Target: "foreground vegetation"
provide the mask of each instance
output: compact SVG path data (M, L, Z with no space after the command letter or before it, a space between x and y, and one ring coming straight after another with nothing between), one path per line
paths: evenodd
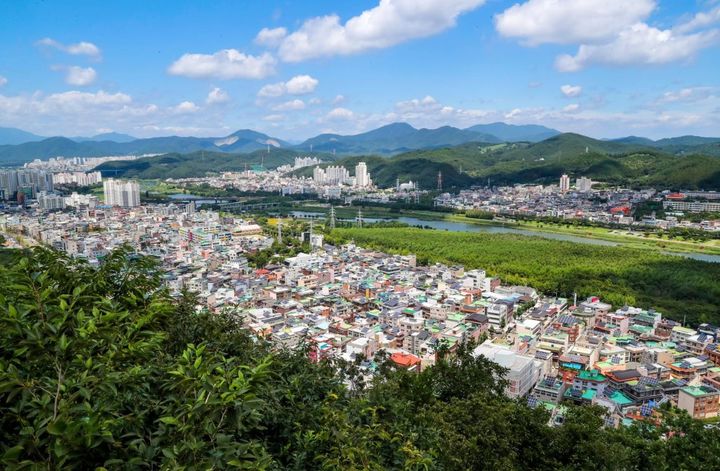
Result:
M546 293L570 296L576 291L580 297L596 295L618 307L627 304L658 309L667 317L693 324L703 322L720 323L720 264L710 263L659 254L651 251L621 247L605 247L506 234L465 233L409 228L391 228L377 229L341 228L332 232L328 240L337 242L352 240L359 244L391 252L417 254L419 262L440 262L463 265L469 268L484 268L491 274L501 277L505 283L530 285Z
M367 383L355 365L337 361L309 362L306 349L276 351L242 331L233 315L197 312L192 294L173 300L161 287L159 272L151 261L123 251L113 252L99 269L42 248L18 254L13 264L0 268L0 465L4 469L358 469L449 470L482 469L718 469L720 465L720 434L678 412L664 408L665 426L605 429L601 411L591 407L569 409L563 427L549 428L547 412L508 400L503 395L502 369L486 360L473 358L465 346L454 355L442 352L437 365L418 374L397 370L379 358L377 375Z

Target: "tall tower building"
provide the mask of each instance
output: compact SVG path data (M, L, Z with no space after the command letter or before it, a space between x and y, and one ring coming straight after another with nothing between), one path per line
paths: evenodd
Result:
M560 191L564 193L569 191L570 187L570 179L568 175L567 174L563 174L560 179Z
M355 172L356 186L362 188L370 186L371 182L370 181L370 175L368 174L367 167L365 162L359 162L355 168Z
M104 189L105 204L110 206L135 207L140 205L140 197L139 184L135 181L128 181L109 179L104 181L103 185Z

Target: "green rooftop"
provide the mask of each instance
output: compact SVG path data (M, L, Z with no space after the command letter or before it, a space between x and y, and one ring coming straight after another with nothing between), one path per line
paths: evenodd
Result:
M586 381L591 381L600 382L605 381L606 377L598 372L598 370L583 370L578 373L577 378Z
M710 394L714 394L719 392L713 388L706 386L688 386L681 389L683 391L695 397L701 397Z
M622 406L632 404L633 402L630 398L620 391L614 391L609 397L610 400Z

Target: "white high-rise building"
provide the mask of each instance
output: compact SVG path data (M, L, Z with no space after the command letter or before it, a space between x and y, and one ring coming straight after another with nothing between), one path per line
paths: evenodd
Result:
M104 181L104 190L105 204L110 206L135 207L140 205L140 197L139 184L135 181L128 181L109 179Z
M330 166L325 169L325 184L343 184L350 179L348 170L342 166Z
M567 174L563 174L560 179L560 191L564 193L564 192L568 192L570 188L570 179L568 175Z
M367 167L365 162L359 162L355 168L355 182L356 186L362 188L367 187L371 185L370 175L368 174Z
M576 187L577 191L582 192L590 192L592 188L593 183L591 179L586 177L581 177L576 179Z
M40 209L45 210L51 210L64 209L65 205L63 196L48 193L43 191L38 194L37 198L39 205Z
M316 166L313 170L313 179L315 183L320 184L324 184L326 180L326 174L325 170L324 170L318 166Z

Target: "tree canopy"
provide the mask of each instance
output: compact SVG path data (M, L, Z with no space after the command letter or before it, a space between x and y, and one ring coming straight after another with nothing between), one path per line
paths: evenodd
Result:
M720 469L720 431L707 429L678 411L667 410L666 426L604 429L601 409L570 407L563 427L547 427L548 415L542 408L532 409L503 397L503 370L493 362L471 356L471 345L464 345L455 353L440 352L437 364L418 373L398 369L378 357L376 375L365 375L356 363L333 360L311 362L307 346L294 350L279 350L245 333L233 312L217 313L196 310L196 300L190 292L173 299L162 286L160 272L152 260L134 255L128 248L111 253L98 268L44 248L20 253L14 264L0 267L0 466L5 469L377 469L431 470L508 469Z

